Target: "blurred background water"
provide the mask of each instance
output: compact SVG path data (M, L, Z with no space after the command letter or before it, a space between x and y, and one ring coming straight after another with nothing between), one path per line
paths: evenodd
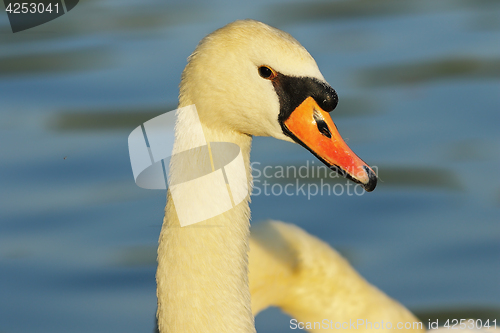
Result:
M156 307L155 284L155 254L165 203L165 192L139 189L133 182L126 137L139 124L159 114L176 108L179 78L187 57L204 35L236 19L254 18L285 30L298 39L315 58L324 76L340 95L340 103L332 117L353 150L367 162L378 167L381 180L375 192L358 196L257 196L252 199L252 223L269 218L295 223L343 252L366 279L422 316L447 314L455 318L476 317L500 320L500 27L500 0L417 0L283 1L233 2L86 0L66 15L41 26L13 35L1 4L0 21L0 332L152 332ZM319 165L307 151L295 145L268 138L255 138L251 159L261 163L259 168L269 165ZM256 316L257 332L289 332L289 317L271 308Z

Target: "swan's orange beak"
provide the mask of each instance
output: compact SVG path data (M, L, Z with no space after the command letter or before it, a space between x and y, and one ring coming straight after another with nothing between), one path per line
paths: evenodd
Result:
M295 140L313 153L330 168L335 170L344 176L362 185L368 193L375 188L377 183L377 177L374 171L349 148L340 135L329 114L320 108L313 97L308 97L294 110L286 121L284 121L284 125Z

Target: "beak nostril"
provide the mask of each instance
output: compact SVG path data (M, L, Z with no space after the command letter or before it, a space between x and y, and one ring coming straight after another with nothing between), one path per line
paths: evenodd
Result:
M331 139L332 137L332 135L330 129L329 129L327 124L318 112L315 110L313 114L314 119L316 122L317 127L320 133L326 137Z
M332 136L330 131L325 121L323 120L318 120L320 121L316 121L318 129L321 133L323 135L331 139Z

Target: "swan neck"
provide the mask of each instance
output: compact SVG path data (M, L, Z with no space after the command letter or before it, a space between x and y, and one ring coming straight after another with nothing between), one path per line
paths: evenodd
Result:
M170 192L169 191L162 229L159 240L158 255L157 286L158 309L157 314L159 331L172 333L183 332L255 332L253 315L251 311L250 294L248 283L248 265L249 211L248 196L243 201L224 213L198 223L181 227ZM240 133L211 128L202 123L203 131L207 142L232 142L240 147L245 166L246 176L235 181L245 183L250 189L251 178L249 161L251 144L251 137ZM174 150L189 145L189 124L183 122L182 117L178 117ZM177 166L171 165L171 170L175 170Z

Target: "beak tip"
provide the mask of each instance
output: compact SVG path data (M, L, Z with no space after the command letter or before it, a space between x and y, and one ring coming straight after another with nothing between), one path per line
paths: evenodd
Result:
M375 173L374 173L372 169L366 166L363 166L367 174L369 179L367 183L363 185L365 190L368 192L370 192L374 190L377 184L377 177Z

